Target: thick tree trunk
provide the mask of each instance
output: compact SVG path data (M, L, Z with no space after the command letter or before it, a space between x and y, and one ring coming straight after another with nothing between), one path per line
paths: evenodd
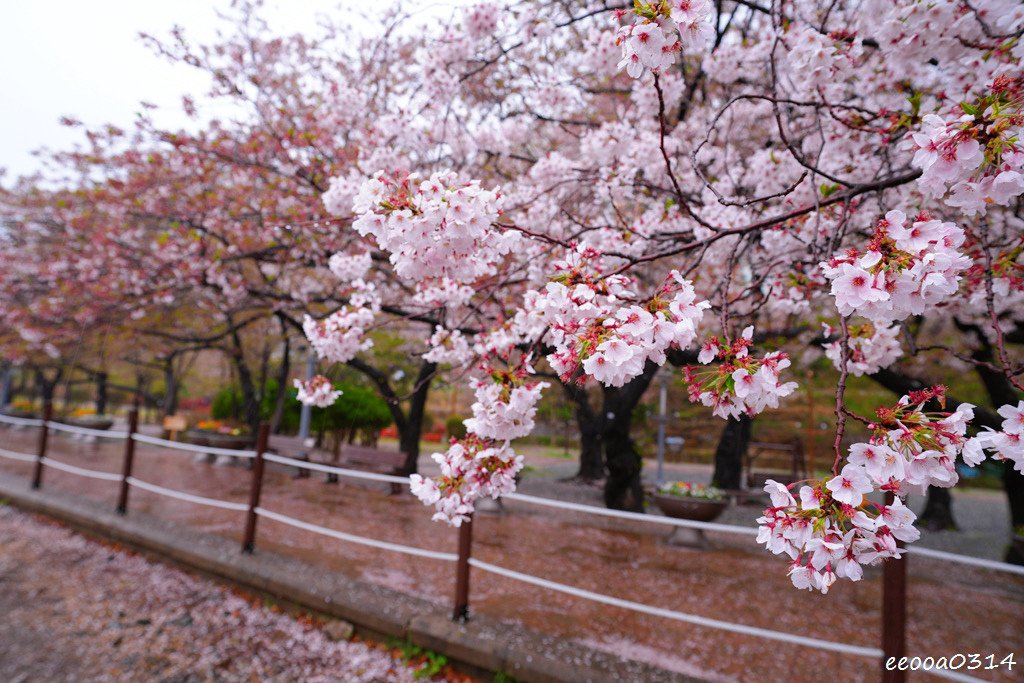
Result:
M36 384L44 404L53 402L56 389L64 372L61 368L56 370L53 378L51 379L46 376L45 370L41 369L36 369Z
M954 530L958 528L953 516L952 505L952 496L949 488L930 486L928 488L925 507L919 519L919 523L923 528L933 531Z
M291 348L289 336L284 335L284 346L282 359L277 378L277 393L275 397L274 410L270 422L270 427L271 433L278 433L283 418L288 387L287 382L290 371ZM284 325L282 322L282 331L284 331Z
M730 418L723 429L717 446L714 458L714 468L712 476L712 484L720 489L735 490L743 488L742 475L743 459L746 452L751 438L752 428L752 419L746 415L742 415L738 418Z
M603 415L596 413L590 403L588 393L584 387L571 381L562 385L566 396L573 402L574 412L580 439L579 468L574 478L578 480L592 482L605 478L604 444L603 433L605 428Z
M605 503L608 508L643 512L644 496L641 477L643 461L630 435L633 412L657 371L659 366L649 361L643 373L622 387L602 387L604 399L603 434L607 472L604 494Z
M162 406L164 417L174 415L177 411L179 388L174 365L175 357L176 356L172 355L164 359L164 366L163 370L164 376L165 393Z
M416 473L418 468L419 448L420 439L424 425L424 417L429 390L437 367L436 363L424 362L421 366L413 392L410 398L408 410L405 414L404 429L401 424L397 424L400 440L400 450L407 456L400 472L402 476Z
M107 373L102 371L96 374L96 387L95 408L97 415L106 415L108 397L108 377Z

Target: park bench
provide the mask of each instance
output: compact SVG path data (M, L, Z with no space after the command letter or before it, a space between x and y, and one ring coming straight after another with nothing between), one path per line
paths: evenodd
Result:
M403 452L383 450L375 448L350 444L336 443L332 452L322 449L307 447L297 438L274 435L270 437L267 449L280 455L301 460L313 461L322 464L385 474L399 474L407 456ZM338 476L333 473L327 473L327 483L338 483ZM309 477L309 470L298 469L297 477ZM400 488L398 484L392 484L392 492L397 492Z
M786 443L754 442L749 443L744 460L746 475L745 483L748 490L754 491L761 490L768 479L773 479L784 484L790 484L807 478L807 468L802 441L797 437ZM758 461L759 469L754 470L755 462Z

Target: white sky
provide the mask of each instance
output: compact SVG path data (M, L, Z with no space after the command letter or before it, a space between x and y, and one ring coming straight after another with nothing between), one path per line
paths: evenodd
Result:
M180 96L186 92L200 95L209 85L200 74L184 66L174 66L152 54L137 37L140 31L165 37L176 23L184 27L191 38L204 42L214 39L218 25L217 10L227 11L231 0L1 0L0 9L0 168L8 169L2 184L41 168L31 152L37 148L68 149L81 139L81 132L59 125L60 116L68 115L92 126L109 123L128 128L143 100L161 107L152 116L164 126L188 126L188 121L180 112ZM282 34L314 30L317 16L345 14L345 18L367 27L360 14L384 11L395 0L266 0L262 15ZM463 1L446 0L443 4L467 4ZM449 15L452 8L432 7Z

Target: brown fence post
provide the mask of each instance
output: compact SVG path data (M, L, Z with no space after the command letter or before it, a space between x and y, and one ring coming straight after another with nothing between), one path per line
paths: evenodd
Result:
M262 486L264 463L263 455L266 450L269 436L269 424L261 423L258 432L255 457L253 461L250 495L242 547L242 551L246 553L253 553L257 516L256 509L259 505Z
M46 456L48 440L48 422L52 419L53 403L48 401L44 405L42 423L38 446L37 457L34 468L33 476L31 484L31 489L38 489L41 487L43 468L43 460Z
M471 512L468 519L459 528L458 555L456 570L456 582L454 607L452 619L456 621L466 621L468 617L470 568L469 560L471 555L472 535L472 522L473 514Z
M900 659L906 656L907 571L907 556L905 552L900 559L886 558L883 563L882 618L882 645L883 655L881 665L883 683L904 683L907 679L906 670L900 670L898 666ZM893 493L886 493L886 505L893 503ZM898 546L902 548L903 544L898 542ZM887 664L891 659L893 664Z
M129 484L128 480L132 474L135 446L134 436L138 427L139 410L136 404L129 413L128 427L123 465L120 491L116 510L118 514L122 515L126 514L129 491Z

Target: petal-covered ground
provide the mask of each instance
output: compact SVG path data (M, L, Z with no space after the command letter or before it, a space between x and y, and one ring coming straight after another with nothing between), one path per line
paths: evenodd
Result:
M415 681L413 669L388 651L364 642L331 639L344 634L301 615L293 616L247 598L213 582L150 561L138 555L85 538L62 527L0 505L0 680L7 681L258 681Z

